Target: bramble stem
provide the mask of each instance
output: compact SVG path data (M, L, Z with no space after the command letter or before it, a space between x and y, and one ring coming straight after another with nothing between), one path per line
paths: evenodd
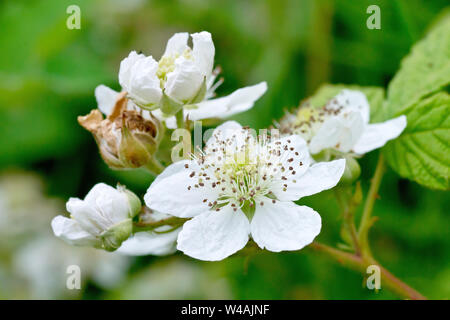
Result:
M177 128L182 129L186 128L185 127L184 116L184 112L182 107L180 111L179 111L175 114L177 126Z
M343 214L344 226L347 230L349 234L351 239L352 245L357 255L361 254L358 238L354 221L354 212L356 208L359 203L354 203L353 197L350 190L344 187L335 189L335 194L338 203Z
M167 225L170 226L174 227L178 227L180 226L190 219L174 217L169 217L169 218L158 220L141 221L133 223L133 232L147 231L151 231L159 227Z
M378 161L374 175L371 181L371 183L364 207L362 216L358 232L358 237L361 248L363 253L370 255L370 248L368 242L368 236L369 230L375 220L372 217L372 213L375 201L378 196L378 193L383 175L385 171L385 165L384 158L381 152L380 152Z
M381 280L382 286L384 286L395 294L404 299L419 300L425 300L427 298L400 280L387 270L371 257L364 257L359 255L346 252L339 250L317 242L313 242L309 247L322 254L331 258L346 267L365 274L368 266L371 265L377 265L380 269Z

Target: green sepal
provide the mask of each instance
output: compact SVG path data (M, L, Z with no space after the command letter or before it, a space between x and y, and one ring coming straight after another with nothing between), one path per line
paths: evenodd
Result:
M103 244L103 249L107 251L114 251L120 247L123 241L129 238L132 232L132 219L127 219L118 223L110 228L101 235L101 239Z
M207 90L206 81L206 77L204 77L203 81L200 87L195 95L187 104L195 104L200 102L203 101L206 95Z
M170 116L174 115L183 108L183 104L179 102L178 102L171 98L163 91L163 95L160 102L159 106L162 112L167 115Z

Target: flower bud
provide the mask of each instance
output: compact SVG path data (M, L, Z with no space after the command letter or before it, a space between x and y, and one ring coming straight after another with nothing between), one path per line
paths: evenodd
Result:
M351 184L356 181L359 177L361 172L361 169L357 161L352 157L349 156L345 157L346 161L346 165L343 176L342 177L340 181L340 183L347 184Z
M81 125L93 134L96 141L99 147L100 153L105 162L113 169L124 169L137 168L145 166L151 162L153 156L158 149L160 141L162 138L164 128L158 119L149 113L149 118L144 118L141 112L134 110L127 110L127 101L126 94L124 91L118 98L115 106L111 114L105 120L99 110L92 110L89 115L79 117L78 120Z
M140 212L141 208L140 200L133 193L122 186L115 188L102 183L95 185L83 200L76 198L70 198L66 205L67 211L71 214L70 218L59 216L55 217L52 221L52 227L55 235L72 245L87 246L91 246L109 251L113 251L120 247L123 241L129 238L132 232L132 218Z

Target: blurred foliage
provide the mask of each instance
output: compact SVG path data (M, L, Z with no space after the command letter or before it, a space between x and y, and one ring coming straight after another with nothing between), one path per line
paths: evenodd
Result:
M398 69L401 61L449 1L391 0L317 0L224 1L180 0L129 1L111 0L5 0L0 3L0 128L0 170L19 167L36 172L45 178L47 196L66 198L83 195L98 181L114 184L119 181L142 196L151 181L151 177L138 171L130 172L111 171L102 163L92 137L77 124L76 117L95 107L94 88L101 82L118 90L117 75L120 60L132 49L160 57L166 42L173 32L209 30L212 34L216 49L216 64L222 67L225 80L218 93L226 94L239 87L267 80L270 89L253 109L234 118L244 124L263 129L282 116L284 109L295 106L313 93L324 83L340 83L385 88ZM195 261L180 254L168 258L145 257L135 258L129 270L129 278L121 285L106 291L92 283L82 292L85 298L192 298L299 299L383 299L395 297L385 290L375 293L364 288L362 276L306 251L298 253L262 253L249 257L236 257L215 263ZM401 279L431 298L450 298L449 198L447 193L428 190L389 171L384 179L374 214L380 218L371 232L374 256ZM323 228L318 240L331 244L339 242L340 217L331 192L324 192L300 202L312 206L323 216ZM382 30L366 29L366 7L376 3L381 7ZM366 192L377 158L377 151L361 160L363 187ZM81 30L68 30L66 7L75 3L81 7ZM181 274L194 278L183 281Z

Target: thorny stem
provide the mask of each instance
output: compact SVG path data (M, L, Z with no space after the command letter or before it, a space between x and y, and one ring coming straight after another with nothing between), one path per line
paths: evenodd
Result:
M381 282L384 286L397 295L402 298L416 300L427 300L424 296L397 278L371 257L366 257L342 251L314 241L309 247L333 259L345 267L352 269L365 274L366 270L369 265L376 265L380 268Z
M324 254L338 262L342 265L365 274L369 265L377 265L380 269L382 283L390 290L394 293L403 298L417 300L427 299L418 292L404 283L383 267L372 257L368 241L368 232L374 221L374 217L371 217L375 201L378 196L378 192L385 169L384 156L380 153L374 176L373 176L365 204L358 233L356 231L353 216L354 210L360 201L355 201L355 197L347 194L345 189L339 190L336 189L336 196L344 215L344 223L349 231L355 252L351 253L339 250L317 242L313 242L309 247ZM356 193L361 191L358 184Z
M352 245L357 255L361 253L359 245L358 238L354 221L354 210L356 209L356 205L353 202L353 198L350 190L344 189L335 189L335 194L339 205L343 213L344 225L349 234L351 238Z

